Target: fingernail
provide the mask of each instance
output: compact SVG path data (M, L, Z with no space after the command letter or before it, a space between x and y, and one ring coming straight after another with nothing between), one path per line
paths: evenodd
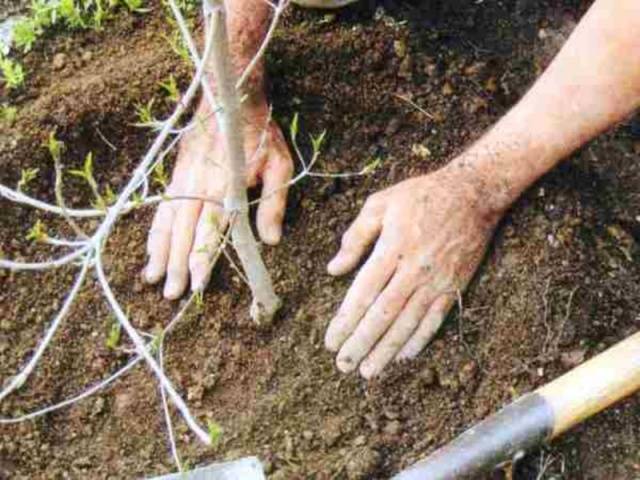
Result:
M337 275L339 271L340 261L339 257L335 256L328 264L327 266L327 270L330 275Z
M336 364L339 370L344 373L350 373L355 369L357 365L355 361L348 355L342 356L339 355L336 360Z
M375 376L376 372L373 365L367 362L363 362L360 366L359 370L362 377L368 380Z
M173 280L169 281L165 284L164 293L164 297L167 299L172 300L176 299L182 295L183 288L179 282Z
M281 238L282 233L280 227L276 225L272 225L267 227L264 235L263 241L270 245L274 245L278 244Z
M209 280L209 275L192 275L191 288L192 292L203 292L207 285Z
M163 272L159 271L159 268L149 264L143 271L143 277L146 282L152 284L157 282L161 277Z

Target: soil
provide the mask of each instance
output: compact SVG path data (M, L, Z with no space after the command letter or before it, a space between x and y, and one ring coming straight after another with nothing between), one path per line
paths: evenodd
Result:
M587 145L527 192L503 220L485 262L464 298L463 309L452 313L433 343L415 361L391 367L383 378L370 382L337 372L333 358L322 346L323 332L352 278L334 279L325 274L325 266L367 195L415 174L428 172L447 162L497 120L527 89L558 49L589 4L578 0L430 1L401 3L366 1L332 13L290 8L266 58L275 115L283 126L298 111L306 133L329 132L321 167L332 172L355 171L379 156L382 165L371 176L346 180L307 180L292 189L282 245L263 251L285 305L274 325L257 329L248 318L249 291L225 261L219 265L201 310L192 312L167 340L166 370L200 419L213 418L225 429L218 448L205 449L174 415L180 454L192 465L253 454L261 457L272 479L386 479L518 396L533 390L640 328L640 147L637 121L631 120ZM15 186L21 168L39 167L39 177L27 187L30 194L53 202L53 167L41 144L52 129L66 142L65 167L78 167L87 151L94 151L97 181L114 189L122 186L152 138L148 131L134 127L135 105L156 96L157 114L170 111L157 84L173 72L184 89L190 71L170 49L163 36L171 32L160 4L141 16L121 13L100 32L56 33L40 43L23 60L29 74L26 88L16 93L3 92L3 99L20 109L14 125L0 125L0 182ZM147 369L139 366L112 387L72 407L21 425L0 428L0 479L135 478L173 471L157 387ZM124 347L113 351L104 346L113 319L93 279L89 280L29 384L0 404L1 416L13 416L65 399L110 374L131 357ZM541 479L640 479L640 397L635 395L490 478ZM0 273L0 378L7 379L24 363L64 298L76 268L37 273ZM167 322L180 304L163 300L160 289L139 282L151 209L141 209L121 219L107 247L106 266L115 292L140 329L150 331ZM25 241L26 230L40 217L51 231L69 232L56 219L1 201L0 234L3 255L16 259L44 259L52 250ZM91 199L82 183L69 178L66 192L70 205L86 205ZM407 96L430 113L429 118L396 97Z

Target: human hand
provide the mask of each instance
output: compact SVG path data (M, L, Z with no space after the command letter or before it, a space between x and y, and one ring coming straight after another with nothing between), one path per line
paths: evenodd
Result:
M363 377L370 378L378 374L393 359L399 360L416 357L437 331L460 292L465 289L482 259L500 215L483 211L484 202L471 181L465 181L469 174L456 167L442 169L431 174L410 179L370 196L358 216L343 236L340 250L327 266L330 274L341 275L353 269L377 237L373 251L358 273L335 317L331 321L325 336L326 348L337 353L337 367L346 374L358 367Z
M147 247L149 259L144 271L144 277L148 283L157 283L166 275L164 298L175 299L182 295L191 277L191 290L202 290L208 282L215 253L228 223L223 207L228 181L227 161L224 151L222 138L213 115L203 115L206 109L200 108L201 118L205 118L184 136L180 143L178 155L172 178L166 192L167 197L199 197L190 199L165 200L158 206L149 234ZM262 196L257 213L257 227L260 238L267 244L274 245L280 241L287 194L287 185L292 175L293 163L280 128L272 122L268 123L268 108L265 102L260 102L257 106L245 107L243 114L245 122L244 138L247 166L247 186L252 187L262 180Z

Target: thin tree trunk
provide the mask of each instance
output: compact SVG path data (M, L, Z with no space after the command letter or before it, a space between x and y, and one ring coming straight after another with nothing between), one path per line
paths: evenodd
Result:
M224 6L222 0L212 1L214 7L211 17L211 26L214 35L212 55L210 64L215 81L218 110L216 116L220 130L224 139L224 146L230 170L225 205L226 210L237 212L236 218L231 227L232 243L239 257L249 282L253 297L250 313L253 320L257 323L270 323L281 303L280 299L275 293L270 275L265 266L249 222L246 177L246 165L241 107L238 92L235 87L236 79L230 58Z

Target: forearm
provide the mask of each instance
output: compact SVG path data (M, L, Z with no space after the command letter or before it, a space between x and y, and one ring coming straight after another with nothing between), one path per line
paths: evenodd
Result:
M451 164L450 168L461 168L469 171L480 188L482 197L490 197L488 205L496 211L504 210L530 185L578 147L629 115L640 106L640 2L636 0L596 0L555 59L523 99L480 140Z
M235 75L239 77L256 54L265 36L269 23L271 9L265 0L224 0L227 16L227 29L229 37L229 45L232 63L235 70ZM247 96L245 104L256 104L264 100L264 67L262 59L255 65L250 75L244 83L242 89L242 94ZM214 89L213 75L209 75L210 81Z

